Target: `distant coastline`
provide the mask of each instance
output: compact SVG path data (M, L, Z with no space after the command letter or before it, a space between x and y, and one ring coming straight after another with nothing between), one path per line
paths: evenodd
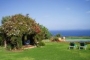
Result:
M63 36L90 36L90 30L50 30L50 31L52 35L61 34Z

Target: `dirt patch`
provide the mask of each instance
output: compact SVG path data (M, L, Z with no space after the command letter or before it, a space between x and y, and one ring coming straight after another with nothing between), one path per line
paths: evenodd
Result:
M29 45L24 45L24 47L23 45L21 49L15 49L9 51L16 52L21 52L25 49L29 49L34 48L37 46Z
M29 45L25 45L21 48L26 49L35 48L37 46Z

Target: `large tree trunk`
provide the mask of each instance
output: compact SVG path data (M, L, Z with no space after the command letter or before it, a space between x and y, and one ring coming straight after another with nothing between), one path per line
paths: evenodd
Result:
M8 47L7 46L6 40L4 40L4 48Z
M4 44L5 49L7 46L7 39L6 41L7 37L5 33L3 34Z

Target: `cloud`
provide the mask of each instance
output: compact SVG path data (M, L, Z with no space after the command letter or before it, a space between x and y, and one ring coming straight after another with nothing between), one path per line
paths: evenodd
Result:
M90 14L90 11L85 12L89 14Z

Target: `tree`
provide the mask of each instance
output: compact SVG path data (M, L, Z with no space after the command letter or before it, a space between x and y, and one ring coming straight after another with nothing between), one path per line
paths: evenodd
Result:
M2 24L0 30L2 32L2 36L5 37L4 40L6 43L4 44L7 44L7 48L9 45L10 49L17 49L21 47L23 43L24 46L24 41L26 40L30 40L31 43L32 41L32 44L36 44L36 46L38 41L41 46L43 43L41 41L44 39L50 38L51 35L48 29L44 26L37 23L36 22L35 20L28 16L30 15L26 14L28 15L17 14L12 16L2 18Z
M60 34L56 34L56 37L61 37L61 35Z
M44 39L49 39L51 37L51 33L49 31L45 26L41 25L39 25L41 29L43 36L44 34Z
M51 34L48 29L44 26L39 24L40 29L41 29L40 33L36 34L34 38L37 43L38 41L41 46L43 43L44 42L40 42L44 39L49 39L51 36Z
M1 31L1 25L0 27L0 34L3 41L4 39L4 45L5 49L7 45L6 42L6 38L7 40L6 35L2 29ZM10 16L6 16L4 17L3 17L1 21L2 23L3 24L8 21L9 21L11 17Z
M1 23L2 21L2 25L3 24L9 20L10 20L11 17L9 16L5 16L4 18L3 16Z
M8 19L4 20L4 23L2 24L1 29L2 32L3 32L4 35L2 36L7 37L5 38L7 40L7 44L12 45L16 44L16 46L20 45L21 43L20 41L22 41L20 38L22 38L23 35L24 34L28 35L29 34L30 35L30 34L36 34L40 32L40 28L39 28L39 25L37 24L34 19L31 18L29 17L27 15L25 16L21 14L17 14L10 17L9 21ZM17 39L18 38L18 39ZM20 39L20 40L19 40ZM16 44L17 43L17 44Z

